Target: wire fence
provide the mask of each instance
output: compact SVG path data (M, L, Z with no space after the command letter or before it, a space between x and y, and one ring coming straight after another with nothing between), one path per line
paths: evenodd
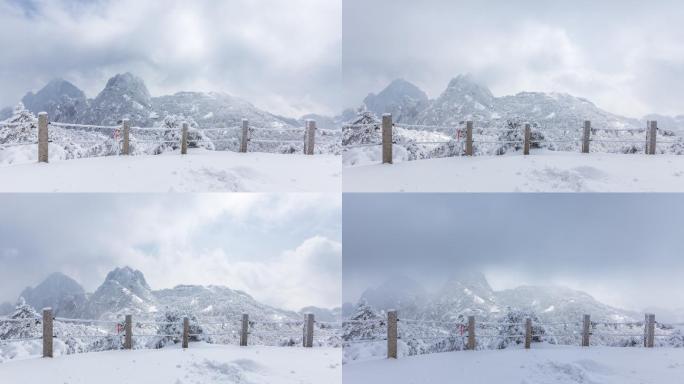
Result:
M302 152L308 155L319 153L335 153L335 147L339 146L341 131L332 129L318 129L313 121L307 121L307 127L283 126L251 126L243 119L243 126L211 127L191 127L186 123L170 126L145 127L133 126L124 118L119 125L104 125L51 122L42 113L37 121L7 122L0 122L0 128L7 128L11 130L0 145L0 151L16 147L37 145L39 154L39 162L48 162L49 144L58 145L66 150L65 159L75 158L149 154L154 155L173 150L180 150L182 154L187 154L187 148L201 148L214 151L292 153Z
M588 315L581 321L545 321L529 318L512 321L503 320L495 321L476 321L474 316L452 320L413 319L393 317L390 310L386 318L344 320L344 344L351 347L364 344L386 344L388 357L397 357L397 343L402 341L405 350L409 355L470 349L502 349L512 345L519 345L529 349L532 343L543 342L560 345L633 347L640 346L651 348L658 346L675 346L684 347L684 323L663 323L655 321L655 315L649 314L644 321L591 321Z
M331 321L316 321L313 315L307 314L304 320L283 319L273 320L257 319L252 321L244 314L242 319L232 319L224 317L198 319L192 316L168 318L160 320L146 319L135 319L129 315L122 319L107 320L54 317L51 309L44 309L43 317L27 318L0 318L0 346L15 343L32 342L42 340L44 357L52 357L53 340L61 340L75 353L102 350L122 349L161 348L170 343L183 343L183 348L187 348L190 341L202 341L215 344L291 346L313 347L318 346L341 346L342 323Z
M378 147L382 149L382 163L392 163L393 147L399 145L405 147L408 152L408 160L450 156L500 155L513 151L522 151L524 155L529 155L531 149L546 149L554 151L569 151L619 153L631 154L642 152L646 154L667 153L684 154L684 137L678 137L675 131L657 128L657 122L648 122L648 128L595 127L588 121L559 121L527 122L519 120L466 121L450 125L392 123L391 116L383 116L383 122L363 122L343 125L343 151L348 151L353 149Z

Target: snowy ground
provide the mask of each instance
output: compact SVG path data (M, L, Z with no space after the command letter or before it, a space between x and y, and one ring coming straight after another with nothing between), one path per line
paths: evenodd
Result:
M565 384L574 383L599 384L628 384L635 383L672 384L681 383L684 376L684 349L664 348L645 349L640 348L592 347L591 348L546 346L540 347L535 344L532 350L517 349L468 351L434 354L391 360L384 359L346 364L343 369L344 384L377 383L407 384L424 383L446 383L450 382L473 383Z
M0 364L0 377L4 383L125 384L139 384L158 383L178 384L245 383L296 384L342 383L341 348L325 348L255 347L219 346L192 342L186 351L176 347L158 350L115 351L72 355L49 359L38 358L9 362Z
M29 163L0 166L0 192L339 192L341 188L341 160L339 156L329 155L306 156L265 153L252 153L242 154L226 151L208 151L198 149L190 150L188 155L182 156L177 152L156 156L117 156L57 161L46 164Z
M378 164L343 168L344 192L593 192L684 192L684 157L673 155L610 154L600 153L583 154L567 152L535 151L530 155L455 157L422 160L385 165Z

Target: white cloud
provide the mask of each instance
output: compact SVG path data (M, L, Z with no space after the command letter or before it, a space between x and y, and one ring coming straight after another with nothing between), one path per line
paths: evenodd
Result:
M421 2L378 0L371 3L360 0L345 0L343 18L344 103L350 106L358 105L367 93L378 91L394 78L402 77L419 85L435 98L443 91L451 78L463 73L470 73L500 96L526 91L565 92L588 98L604 109L631 117L640 117L646 113L684 114L680 101L684 98L684 29L678 27L684 14L682 3L666 0L647 2L607 0L600 2L591 1L555 2L536 0L507 1L493 0L488 2L432 0Z
M171 0L112 0L108 1L46 0L33 1L37 10L27 13L14 0L0 0L0 23L7 32L0 35L0 48L3 58L0 68L0 81L3 85L0 104L14 104L27 90L39 88L54 77L64 77L82 88L92 97L103 88L107 78L119 72L131 71L144 78L153 96L185 90L228 92L275 113L297 117L309 112L330 113L338 111L340 70L341 4L333 1L296 0L286 2L275 0L189 1Z
M61 271L73 277L91 291L101 284L107 272L116 267L127 265L142 271L153 289L169 288L179 284L222 285L243 290L272 305L294 309L308 305L338 306L340 301L341 237L341 198L335 195L293 194L202 194L198 195L22 195L6 196L0 199L0 217L15 217L15 220L0 222L0 259L4 263L0 273L0 301L14 300L24 286L37 284L51 272Z

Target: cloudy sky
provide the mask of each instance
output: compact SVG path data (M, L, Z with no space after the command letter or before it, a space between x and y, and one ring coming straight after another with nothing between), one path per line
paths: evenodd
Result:
M343 295L345 301L355 302L365 288L377 286L388 276L405 275L424 283L428 288L436 289L460 268L483 271L495 291L522 285L560 285L584 291L605 303L626 309L639 310L649 307L684 308L684 281L681 277L684 270L684 245L681 235L684 224L684 196L663 194L408 194L388 194L380 195L346 194L343 200Z
M282 308L298 310L305 306L314 305L332 308L340 305L341 287L341 199L335 196L299 194L272 195L250 194L179 195L4 195L0 199L0 259L0 301L15 301L23 287L36 285L52 272L60 271L80 282L91 293L104 281L107 272L119 266L128 266L141 270L153 289L169 288L179 284L221 285L246 291L260 301Z
M684 114L684 28L680 27L684 16L684 2L673 0L640 1L636 0L570 1L524 0L519 1L439 0L414 1L406 0L344 0L343 5L343 60L344 104L357 107L369 92L378 92L392 80L401 77L418 85L432 97L438 97L451 79L460 73L470 73L497 96L512 94L522 91L548 91L565 92L588 98L604 109L630 117L640 117L647 113Z
M272 112L293 117L312 112L331 114L340 111L341 2L312 0L232 0L228 1L206 0L0 0L0 85L0 107L15 105L28 90L37 90L53 78L65 78L84 90L89 97L94 97L104 86L107 79L117 73L131 72L143 78L153 96L185 91L222 91L245 99Z

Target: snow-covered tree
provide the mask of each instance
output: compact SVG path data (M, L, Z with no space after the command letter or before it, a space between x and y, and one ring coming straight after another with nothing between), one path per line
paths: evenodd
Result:
M198 129L198 124L191 118L178 115L168 115L162 120L161 127L166 129L161 137L162 142L155 147L153 153L157 155L169 151L179 150L181 148L182 130L183 123L188 123L188 148L203 148L209 150L215 150L215 147L210 138Z
M156 320L160 323L157 327L157 333L160 337L156 344L156 348L161 348L167 345L181 342L183 333L183 321L186 316L189 320L189 341L198 341L203 340L203 335L204 331L197 318L194 314L189 314L176 310L168 309Z

